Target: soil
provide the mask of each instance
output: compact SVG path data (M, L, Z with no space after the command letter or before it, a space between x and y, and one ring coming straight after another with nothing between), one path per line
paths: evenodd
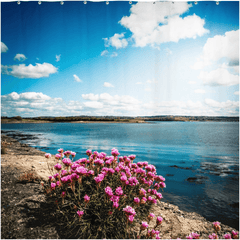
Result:
M48 177L51 173L50 169L55 163L54 157L46 160L45 153L36 149L20 143L16 140L7 136L1 135L2 148L5 148L5 154L1 154L1 239L55 239L72 238L66 235L64 229L55 223L56 217L53 205L48 202L40 184L41 181L46 181ZM209 234L213 233L212 222L207 221L204 217L196 213L192 212L181 211L178 206L158 201L151 211L155 214L155 218L149 223L150 229L154 226L156 221L156 216L162 216L163 220L162 224L156 228L160 231L160 237L163 239L174 239L179 237L183 239L192 232L196 232L201 234L200 238L207 239ZM218 234L220 238L226 233L230 233L234 228L221 224L222 229ZM34 177L31 182L23 181L22 177L26 172L31 173ZM140 226L136 226L135 229L138 230Z

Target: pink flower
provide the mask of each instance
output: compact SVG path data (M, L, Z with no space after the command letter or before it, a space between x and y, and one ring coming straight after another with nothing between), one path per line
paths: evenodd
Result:
M159 182L164 181L165 181L165 178L161 176L155 176L154 180Z
M226 239L231 239L231 234L228 233L222 236Z
M58 150L59 153L63 153L63 149L61 148L59 149Z
M80 177L75 173L73 173L70 175L72 180L76 180Z
M60 159L61 158L61 154L56 154L55 157L55 159Z
M86 153L89 157L92 153L92 152L89 148L86 152Z
M110 201L117 202L119 202L120 196L117 196L113 195L110 199Z
M102 166L104 163L105 162L101 159L96 159L95 161L94 159L94 164L99 165L97 166Z
M192 235L191 234L188 236L186 236L186 239L193 239Z
M72 152L68 150L63 153L63 154L68 157L71 153Z
M134 202L135 204L139 204L140 203L140 199L138 197L134 197Z
M123 195L123 191L121 186L120 185L117 189L116 187L116 195L120 196Z
M127 181L127 177L126 176L122 176L121 175L120 180L123 182Z
M132 155L128 156L129 159L133 161L136 157L136 155Z
M162 223L163 219L163 218L159 216L159 218L158 216L156 221L157 225L160 225Z
M130 215L128 216L128 220L131 224L134 220L134 216L133 215Z
M56 180L59 175L59 173L57 173L53 175L53 176Z
M84 200L87 204L90 200L90 197L87 195L84 196Z
M140 202L141 204L145 204L147 201L148 200L144 197L143 197Z
M233 239L238 239L238 232L233 230L231 234Z
M62 166L62 165L58 163L53 167L57 170L61 170Z
M200 234L192 232L191 234L194 240L195 239L199 239Z
M113 196L113 193L111 187L108 186L105 188L105 192L106 194L109 198Z
M77 167L75 171L76 173L77 174L81 176L86 175L88 172L88 170L82 166L78 167Z
M161 193L157 193L156 196L157 199L162 199L163 198Z
M109 174L112 175L114 174L115 170L113 168L109 168L108 171Z
M64 158L62 161L65 166L70 166L72 162L71 161L69 158Z
M61 194L61 196L63 199L66 195L66 192L64 190Z
M89 170L87 173L88 177L90 175L94 175L94 171L93 170Z
M216 231L220 231L221 229L220 222L213 222L213 227Z
M151 221L155 216L153 213L150 213L148 217Z
M118 202L113 202L113 208L118 208L119 206Z
M51 156L51 154L50 153L46 153L45 156L45 158L50 158Z
M51 183L51 188L54 189L55 189L56 185L56 183Z
M71 156L74 157L76 156L76 153L75 152L71 152Z
M126 213L127 217L129 215L134 215L135 217L136 212L135 211L132 207L128 206L127 206L122 210Z
M166 184L164 182L160 182L159 184L161 188L166 188Z
M218 235L215 234L215 233L211 233L213 234L208 236L210 240L211 239L218 239Z
M145 196L146 194L146 190L142 188L139 190L139 194L142 196Z
M149 224L148 226L147 222L143 222L142 220L141 230L146 230L144 229L148 228Z
M84 211L79 211L78 209L77 213L80 219L84 214Z
M94 177L95 182L98 184L99 183L104 179L104 175L102 174L100 174L96 177Z
M111 154L115 157L119 155L120 154L117 149L115 149L113 148L111 152Z
M62 170L61 172L61 176L67 175L68 172L66 170Z

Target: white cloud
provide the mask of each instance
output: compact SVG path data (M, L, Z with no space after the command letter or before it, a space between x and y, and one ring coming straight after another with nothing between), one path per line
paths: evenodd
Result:
M82 82L80 78L75 74L73 76L75 81L78 82Z
M2 74L5 74L13 76L19 78L31 78L35 79L44 77L48 77L51 74L56 73L58 69L51 64L47 63L43 63L43 64L36 63L36 67L31 64L27 66L25 64L6 66L1 65Z
M103 103L95 101L91 101L89 102L84 102L84 104L86 107L98 109L101 108L103 108Z
M223 109L228 110L229 110L233 108L239 108L239 101L232 101L228 100L225 102L219 102L215 100L211 99L205 99L205 103L209 106L215 108Z
M97 101L99 100L99 95L97 94L95 95L92 93L88 94L82 94L82 98L86 100Z
M153 90L150 88L145 88L144 90L147 92L151 92Z
M121 48L125 48L128 44L127 40L124 37L124 33L118 34L119 33L115 33L113 37L108 38L104 38L105 43L105 47L107 47L111 46L116 48L117 49Z
M194 81L189 81L188 83L192 85L196 84L198 82Z
M177 42L181 39L191 38L195 38L198 36L202 36L210 31L204 28L205 21L199 17L195 15L187 16L181 19L180 15L188 11L188 10L192 5L185 2L175 2L174 4L171 2L156 2L155 4L149 3L139 2L131 6L130 12L131 12L130 16L125 16L120 20L120 24L131 31L135 46L140 47L144 47L148 45L154 46L159 45L162 43L171 42Z
M195 93L200 94L205 94L207 92L205 90L201 89L198 89L194 90Z
M105 50L101 52L101 56L105 56L108 55L109 51L108 53L108 50Z
M140 85L144 83L141 82L137 82L136 84Z
M1 96L1 109L4 114L8 116L14 116L18 115L25 116L29 116L30 113L32 117L33 116L47 116L45 115L54 116L67 116L78 115L82 113L83 105L78 101L71 101L67 103L60 98L52 98L40 92L27 92L19 94L15 92L5 95Z
M56 62L59 62L61 57L61 53L60 55L56 55Z
M227 69L221 68L219 68L210 72L201 71L199 77L199 79L201 79L205 85L217 86L221 85L224 86L228 86L235 85L239 84L239 76L237 75L231 74Z
M221 59L226 58L227 62L229 66L238 66L239 64L239 30L233 31L235 30L227 32L226 31L225 35L217 35L212 38L209 38L203 48L203 52L201 58L194 64L192 68L195 69L202 69L206 66L212 65Z
M105 81L103 86L109 88L115 87L110 83L106 82Z
M4 53L8 51L8 47L2 42L1 43L1 52Z
M15 55L14 60L23 61L27 59L25 55L23 54L16 54L16 57Z
M239 91L235 91L234 94L235 95L239 95Z

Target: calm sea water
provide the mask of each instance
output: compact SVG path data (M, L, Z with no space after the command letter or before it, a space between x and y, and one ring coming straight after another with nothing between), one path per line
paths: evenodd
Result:
M194 211L202 215L210 221L216 220L233 227L239 229L239 124L234 122L152 122L148 124L101 123L55 123L33 124L2 124L2 133L7 135L17 137L18 133L30 134L27 138L19 135L18 139L23 142L49 153L56 154L58 148L77 152L76 159L85 157L85 152L88 148L99 152L103 151L110 155L112 148L117 148L122 156L125 155L134 154L138 157L134 161L147 161L156 166L158 175L163 175L166 179L167 188L163 192L164 201L168 201L179 206L180 209L187 211ZM186 180L190 177L192 181Z

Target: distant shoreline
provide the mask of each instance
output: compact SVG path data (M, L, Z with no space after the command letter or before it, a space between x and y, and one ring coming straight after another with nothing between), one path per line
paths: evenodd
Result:
M128 117L106 116L82 116L60 117L42 117L22 118L21 116L11 117L1 117L1 123L5 124L6 123L55 123L59 122L80 123L139 123L160 122L158 121L169 122L175 121L182 122L235 122L239 122L239 117L230 117L220 116L216 117L208 116L173 116L156 116L134 117Z

